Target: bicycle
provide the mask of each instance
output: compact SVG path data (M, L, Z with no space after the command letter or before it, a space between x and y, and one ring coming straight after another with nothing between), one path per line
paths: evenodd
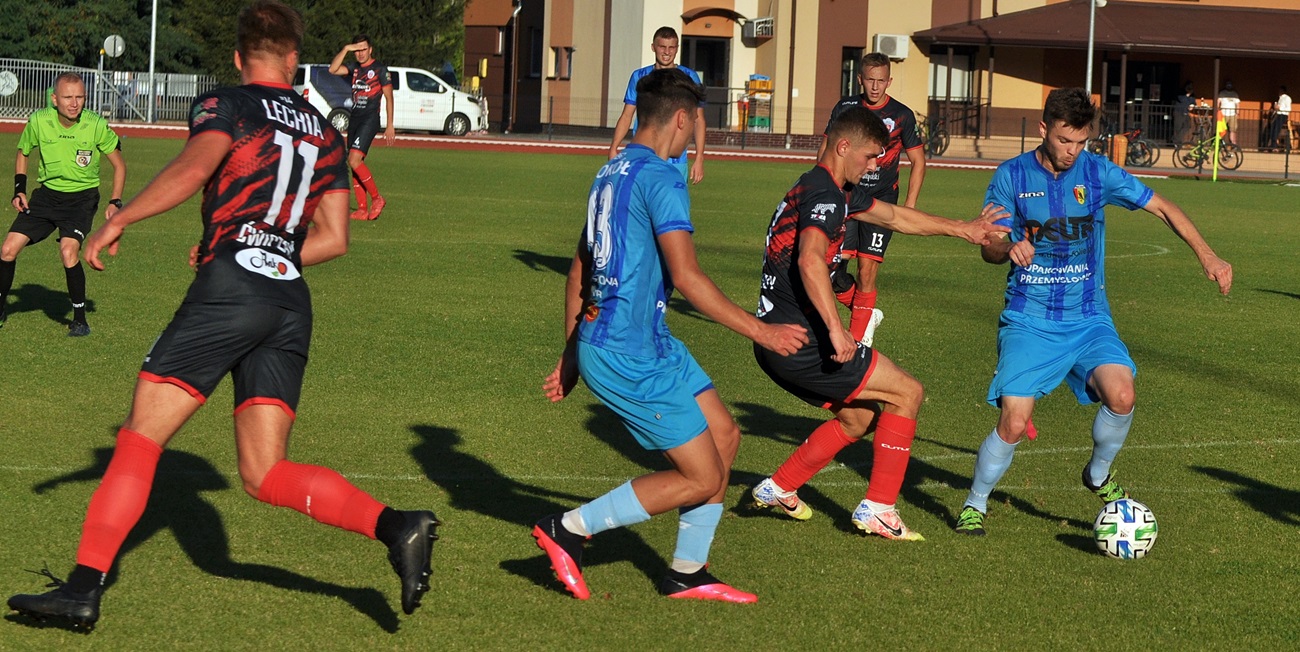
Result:
M1141 138L1142 129L1136 128L1122 134L1128 139L1128 144L1125 159L1125 165L1133 167L1152 167L1159 159L1161 152L1159 146L1148 140ZM1115 135L1103 126L1106 132L1088 142L1087 147L1092 153L1102 156L1108 156Z
M950 144L950 137L945 128L946 118L941 118L932 125L928 117L923 117L917 123L916 127L917 133L923 143L925 156L929 158L942 156Z
M1219 165L1228 170L1235 170L1240 167L1244 159L1243 153L1240 147L1225 139L1220 139L1217 152L1214 147L1215 135L1209 135L1195 142L1178 144L1174 152L1174 165L1186 168L1197 168L1211 160L1211 156L1217 155ZM1198 138L1205 135L1199 133Z

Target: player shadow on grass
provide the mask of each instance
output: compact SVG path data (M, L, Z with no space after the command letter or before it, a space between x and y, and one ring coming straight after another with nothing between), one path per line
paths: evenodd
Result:
M1274 294L1295 299L1300 299L1300 294L1279 290L1256 288L1258 292Z
M228 539L219 512L201 496L202 492L229 490L231 484L207 460L189 453L167 449L161 454L153 488L144 515L123 544L118 559L164 530L170 530L183 551L199 569L217 577L262 583L278 588L341 599L372 620L386 632L395 633L399 625L398 617L381 592L373 588L347 587L319 580L277 567L235 561L231 557ZM113 447L94 449L94 463L85 468L41 482L33 487L33 493L42 494L67 483L98 481L104 474L113 455ZM117 564L105 583L111 587L117 580Z
M460 449L464 439L456 430L432 425L413 425L409 429L421 439L410 452L429 480L448 493L450 508L475 512L519 527L519 538L510 545L528 546L536 553L526 558L503 560L499 565L502 569L537 585L564 593L554 576L546 556L533 546L529 534L537 521L547 515L566 511L595 497L556 491L508 477L483 460ZM625 528L617 528L591 540L583 556L583 568L627 560L656 582L668 568L658 553L648 546L641 537ZM454 536L455 521L448 521L449 536Z
M12 290L10 294L15 298L4 311L10 316L20 313L39 311L44 313L49 320L64 325L70 324L72 311L70 299L66 291L56 291L41 285L28 283ZM90 313L95 312L95 301L86 299L86 311Z
M953 472L914 456L909 463L900 497L909 505L924 510L945 523L954 526L961 503L948 504L920 487L926 484L937 484L959 490L969 488L971 481L969 476ZM762 437L790 445L789 455L817 427L825 421L812 418L782 414L765 405L743 402L735 404L737 422L746 437ZM826 514L843 532L859 533L851 521L852 510L857 504L842 505L826 496L811 483L799 489L799 496L816 511ZM842 450L835 458L844 468L857 474L862 479L861 490L865 493L872 468L872 452L870 432L863 440ZM1088 529L1092 524L1056 515L1029 501L996 491L991 497L993 502L1005 503L1027 515L1054 522L1064 522L1072 527ZM759 474L733 470L733 483L740 481L751 486L776 470L775 466ZM830 465L813 480L830 481L837 470ZM736 511L743 514L750 511L745 508L748 502L747 494ZM785 518L770 510L763 510L764 514ZM929 441L917 436L918 441Z
M513 257L533 271L542 271L547 269L563 276L567 276L572 262L572 256L554 256L526 250L516 249L513 253Z
M1289 489L1251 478L1226 469L1190 465L1190 469L1224 482L1236 485L1232 492L1236 497L1257 511L1283 524L1295 526L1300 524L1300 491Z

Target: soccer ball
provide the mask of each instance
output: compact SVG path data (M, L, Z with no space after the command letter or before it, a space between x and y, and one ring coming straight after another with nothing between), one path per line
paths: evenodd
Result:
M1103 507L1094 522L1094 538L1099 549L1107 556L1119 559L1138 559L1144 557L1154 545L1158 532L1158 527L1155 516L1150 509L1143 504L1128 498L1107 503Z

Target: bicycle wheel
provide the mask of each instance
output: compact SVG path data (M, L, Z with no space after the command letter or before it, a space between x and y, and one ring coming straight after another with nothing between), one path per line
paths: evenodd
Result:
M1174 153L1174 163L1176 167L1189 168L1194 168L1198 167L1202 159L1202 150L1198 144L1186 143L1181 143L1176 146Z
M1097 138L1087 141L1086 147L1088 151L1099 156L1107 156L1108 143L1108 139L1104 138Z
M1219 163L1221 167L1230 170L1237 170L1242 164L1244 159L1241 147L1228 143L1221 144L1219 155Z
M1153 142L1144 140L1143 142L1148 146L1150 153L1150 161L1147 167L1154 167L1159 160L1161 153L1161 148Z
M1146 141L1140 140L1135 140L1130 142L1126 156L1126 165L1137 167L1148 167L1153 163L1150 146Z
M949 135L945 130L937 130L930 135L928 146L928 150L931 156L937 157L942 156L950 144Z

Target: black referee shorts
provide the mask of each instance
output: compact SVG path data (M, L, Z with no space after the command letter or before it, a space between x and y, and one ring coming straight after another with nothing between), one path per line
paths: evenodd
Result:
M45 239L57 229L61 238L72 238L82 243L90 232L99 201L99 189L95 188L74 192L62 192L39 186L29 197L29 210L18 214L8 231L25 235L35 244Z

